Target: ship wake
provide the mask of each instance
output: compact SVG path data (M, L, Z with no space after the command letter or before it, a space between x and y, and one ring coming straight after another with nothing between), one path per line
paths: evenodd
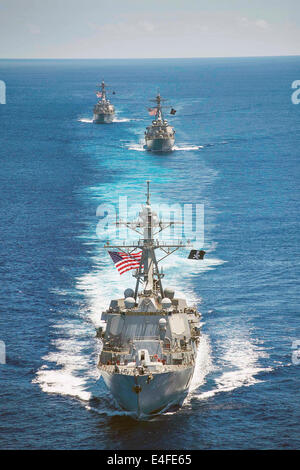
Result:
M179 145L175 145L173 148L173 150L178 151L184 151L199 150L203 148L204 148L204 146L198 145L185 145L181 146Z
M273 368L261 366L261 360L267 358L268 354L260 344L256 344L255 340L251 337L250 332L239 324L240 328L235 330L223 328L223 333L217 333L218 338L215 342L214 347L214 351L219 351L212 364L207 358L206 346L202 350L200 345L195 373L191 389L190 399L204 400L212 397L220 393L227 393L239 388L256 384L262 381L258 375L263 372L270 372ZM210 386L205 386L202 368L204 363L204 370L208 365L208 374L205 374L207 379L209 375ZM229 336L225 337L230 331Z
M138 119L130 118L124 118L116 116L112 121L114 123L121 123L134 121L138 121ZM88 118L82 117L84 118L78 118L77 121L83 123L93 123L93 118Z
M87 123L93 123L93 119L91 118L80 118L79 117L78 122Z
M179 146L181 145L176 145L173 147L173 151L193 151L202 149L205 146L197 145L185 145ZM142 152L147 150L145 143L146 142L140 142L138 143L132 143L128 145L128 149L137 151Z
M54 394L65 395L80 399L85 402L89 401L93 395L90 389L90 385L94 383L100 377L95 366L96 357L100 351L99 344L91 342L94 336L94 328L80 314L77 319L66 319L62 322L58 322L52 326L53 333L58 338L51 341L51 351L42 358L44 363L37 372L33 383L37 383L44 392Z

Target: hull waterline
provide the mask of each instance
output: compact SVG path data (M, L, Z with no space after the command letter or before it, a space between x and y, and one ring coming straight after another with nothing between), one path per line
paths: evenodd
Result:
M173 150L174 142L175 144L175 139L162 139L156 138L158 139L146 139L146 146L147 150L157 152L170 152Z
M94 114L93 121L96 124L105 124L112 123L114 119L115 115L113 114Z

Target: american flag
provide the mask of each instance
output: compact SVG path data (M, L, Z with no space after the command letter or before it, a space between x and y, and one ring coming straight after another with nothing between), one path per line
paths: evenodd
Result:
M135 253L128 254L123 252L116 252L108 251L108 252L112 259L116 267L120 274L120 275L130 270L139 268L142 254L142 251Z
M157 108L148 108L149 115L152 116L156 114L157 112Z
M102 92L96 92L96 96L99 98L103 97L102 96Z

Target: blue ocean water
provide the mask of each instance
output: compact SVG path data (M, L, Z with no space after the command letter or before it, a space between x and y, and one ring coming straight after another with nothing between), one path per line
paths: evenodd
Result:
M158 60L118 60L0 61L0 78L7 84L7 105L0 105L0 192L1 241L0 248L1 294L0 339L6 343L7 363L0 366L0 448L47 449L196 449L299 448L300 422L299 365L292 362L292 342L300 339L299 318L299 185L300 107L291 103L291 83L299 77L300 57L273 58ZM130 203L145 200L145 180L151 178L153 202L180 203L204 203L206 262L192 266L180 255L164 268L170 284L183 291L190 300L197 302L203 315L202 338L192 390L182 410L138 422L117 409L102 383L97 382L96 360L100 346L95 337L95 329L110 298L133 282L129 274L120 277L108 258L96 233L98 219L95 212L100 203L114 203L119 195L127 195ZM171 120L176 129L176 150L170 155L157 155L143 151L142 140L145 127L151 121L145 109L158 88L178 112ZM104 77L116 92L112 99L118 112L116 122L110 125L99 126L91 124L95 85Z

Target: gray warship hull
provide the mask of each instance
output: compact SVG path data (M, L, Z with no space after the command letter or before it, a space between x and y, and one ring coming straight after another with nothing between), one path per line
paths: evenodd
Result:
M175 139L173 138L164 139L160 138L156 138L152 139L148 138L146 140L146 146L147 150L151 151L160 152L169 152L173 150L174 142L175 144Z
M115 115L114 113L105 114L103 113L94 113L93 120L94 123L99 124L105 124L113 122Z
M102 377L107 387L121 408L132 413L138 418L155 414L166 410L173 406L181 406L188 393L188 389L194 372L194 366L180 368L176 368L179 370L169 370L159 373L153 374L153 378L150 382L147 375L138 376L114 373L111 366L103 366L101 370Z

